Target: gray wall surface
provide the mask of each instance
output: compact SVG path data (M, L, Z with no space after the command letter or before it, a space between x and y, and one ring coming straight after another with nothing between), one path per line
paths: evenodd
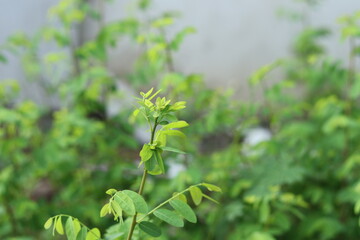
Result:
M296 9L299 5L289 0L226 0L220 1L198 0L154 0L150 15L159 13L165 10L175 10L181 12L182 16L175 25L173 32L186 26L194 26L198 33L188 36L180 50L174 56L176 70L186 73L203 73L209 86L235 89L244 98L248 98L247 78L258 68L279 58L290 56L290 47L294 38L303 26L299 23L293 23L279 18L276 13L279 8L289 8ZM34 32L40 27L46 24L47 9L58 2L57 0L16 0L10 1L0 0L0 42L4 41L8 35L17 31ZM360 8L360 0L324 0L309 16L310 24L314 26L330 26L335 33L340 29L335 20L340 16L352 13ZM132 44L124 40L115 50L109 51L110 55L109 65L110 69L121 76L131 71L133 62L140 51ZM115 0L111 3L107 4L104 10L105 20L108 22L136 13L132 7L134 1L126 0ZM345 62L348 49L346 44L339 41L339 35L335 35L324 42L331 56L343 58ZM7 78L23 79L19 60L11 58L7 65L0 65L0 79ZM83 31L85 38L94 34L98 27L93 23L89 23ZM36 88L29 84L27 96L34 95Z

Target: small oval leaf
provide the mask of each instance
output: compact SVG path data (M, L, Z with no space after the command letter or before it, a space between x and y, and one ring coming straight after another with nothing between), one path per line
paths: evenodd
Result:
M49 229L52 225L53 221L53 217L50 218L45 222L44 227L45 229Z
M123 192L119 192L115 195L114 199L120 206L123 210L124 212L130 216L132 216L136 213L134 204L131 198Z
M56 221L56 223L55 228L57 232L61 235L65 234L64 233L63 224L62 226L61 216L59 216Z
M156 210L154 213L155 216L171 225L175 226L176 227L183 227L184 225L184 223L180 216L175 213L175 212L165 209L158 209L160 210Z
M187 203L187 200L186 195L182 194L177 193L179 192L175 192L174 191L173 196L178 195L175 199L183 201L185 203Z
M202 185L206 187L209 191L222 192L221 188L215 185L207 183L203 183Z
M173 122L168 124L164 126L164 129L166 129L181 128L186 127L190 125L185 121L176 121L178 122Z
M161 171L161 173L165 173L165 168L163 160L161 154L162 150L158 148L155 152L155 157L159 167Z
M153 154L153 152L148 144L144 144L142 150L141 150L139 155L140 155L142 163L143 162L145 162L149 160Z
M86 227L82 227L78 235L77 236L76 240L86 240L87 230L87 228Z
M111 207L114 212L113 211L114 216L114 220L117 220L119 218L121 221L122 217L122 211L123 211L119 204L115 201L111 201Z
M149 235L153 237L159 237L161 234L161 229L156 225L150 222L146 221L143 221L139 223L139 228L143 231Z
M117 192L117 190L115 189L109 189L106 191L106 195L107 194L111 196Z
M197 219L195 214L189 205L180 200L172 200L171 202L170 200L170 205L182 216L187 220L190 222L195 223L197 222Z
M99 230L100 229L94 228L92 229L88 232L86 236L86 240L97 240L101 238L101 235Z
M65 229L66 235L68 239L69 240L76 240L76 236L74 223L72 217L68 217L68 218L65 225Z
M139 194L133 191L128 190L124 190L123 192L130 197L133 202L133 203L135 207L136 212L146 214L148 211L148 206L146 202L143 197Z
M187 153L185 152L175 148L169 147L162 147L162 150L176 153L185 154Z
M157 163L157 161L154 155L146 162L145 163L145 167L149 174L153 175L157 175L161 174L161 171Z
M79 220L77 219L73 219L74 227L75 231L75 235L76 235L80 232L81 228L81 224Z
M100 212L100 217L103 217L109 213L109 203L106 203L102 208Z
M194 186L190 188L190 194L192 198L194 203L196 204L194 205L199 205L201 203L203 195L201 190L199 190L201 189L195 186Z

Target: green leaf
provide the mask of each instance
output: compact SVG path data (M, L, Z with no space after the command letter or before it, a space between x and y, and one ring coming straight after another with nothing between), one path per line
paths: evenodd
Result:
M221 188L215 185L207 183L202 183L202 185L206 187L209 191L222 192Z
M118 203L115 201L111 201L111 207L114 212L115 212L114 216L115 218L113 219L117 220L115 219L120 218L121 221L122 217L122 209L119 204L120 203Z
M186 137L185 134L178 130L163 130L159 132L162 133L160 134L171 136L176 136L184 138Z
M146 221L143 221L139 223L139 228L143 231L149 235L153 237L159 237L161 234L161 229L156 225L150 222Z
M140 152L141 161L145 162L149 160L152 156L153 155L153 151L151 149L149 144L144 144L142 150Z
M187 200L186 195L182 194L179 194L175 199L183 201L185 203L187 203ZM174 192L173 195L174 196L178 194L178 192Z
M148 211L148 206L146 202L143 197L139 194L133 191L128 190L124 190L123 193L124 193L130 197L133 202L133 203L135 207L136 212L146 214Z
M65 225L65 230L68 240L76 240L75 226L74 225L72 217L68 217L68 218Z
M179 101L181 102L177 102L171 106L170 106L169 110L172 111L176 111L186 108L186 102L184 101Z
M50 218L45 222L44 227L45 229L49 229L52 225L53 221L53 217Z
M149 101L153 99L157 94L161 92L161 89L159 90L155 93L149 98L148 99Z
M140 112L140 109L135 109L131 115L130 114L129 121L130 123L134 123L136 119L136 118Z
M148 173L153 175L157 175L161 174L161 171L157 163L157 161L155 157L155 155L153 156L146 162L145 163L145 168L147 169Z
M151 88L148 92L144 94L144 98L145 98L149 97L151 93L152 93L154 88Z
M87 228L86 227L82 227L81 230L77 236L76 240L86 240L87 230Z
M92 229L88 232L86 236L86 240L97 240L101 238L101 235L99 230L100 229L94 228Z
M170 205L182 216L187 220L190 222L195 223L197 222L197 219L195 214L189 205L180 200L172 200L171 202L170 200Z
M103 217L109 213L109 206L110 208L109 203L108 203L106 204L102 207L102 208L100 212L100 217Z
M165 173L165 168L163 160L161 154L161 150L159 149L158 148L155 152L155 157L159 167L161 171L161 173Z
M131 198L123 192L118 192L115 196L114 198L117 203L118 203L125 213L131 216L135 215L135 207L133 202Z
M213 202L217 204L219 204L219 202L207 195L203 194L202 196Z
M201 189L195 186L194 186L189 189L190 190L190 194L192 198L194 203L196 204L194 205L199 205L201 203L203 195Z
M57 232L61 235L65 234L64 233L63 224L62 226L61 216L59 216L56 221L55 228Z
M75 231L75 235L76 235L80 232L81 228L81 225L78 219L73 219L74 227Z
M175 213L175 212L165 209L158 209L160 210L156 210L154 213L155 216L171 225L175 226L176 227L183 227L184 225L184 223L180 216Z
M158 143L158 147L162 147L161 148L166 146L167 138L166 134L162 133L165 131L159 131L157 134L156 140Z
M178 122L173 122L168 124L164 126L164 129L166 129L181 128L186 127L190 125L185 121L176 121Z
M181 150L170 147L162 147L162 150L167 151L178 153L182 154L186 154L186 152L181 151Z
M106 191L106 195L107 194L111 196L117 192L117 190L115 189L109 189Z

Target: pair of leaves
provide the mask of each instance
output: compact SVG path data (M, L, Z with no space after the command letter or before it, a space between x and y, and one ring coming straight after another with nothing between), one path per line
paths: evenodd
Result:
M145 167L149 173L155 175L163 173L165 173L165 168L163 160L161 155L162 151L160 148L155 147L148 144L144 144L144 145L141 151L140 150L141 163L145 163Z
M195 223L197 222L197 217L192 209L187 203L186 196L182 193L189 191L194 203L198 206L201 202L203 197L217 203L217 201L208 196L204 194L198 186L202 186L206 187L210 191L221 192L221 188L215 185L207 183L203 183L190 187L181 193L174 194L172 198L161 204L162 205L167 202L168 202L175 211L171 211L167 209L159 209L153 212L156 217L165 222L176 227L183 227L184 223L183 218L190 222ZM146 233L153 237L157 237L161 235L161 231L158 226L150 222L146 221L139 222L139 228Z
M190 194L195 205L199 205L202 201L203 197L213 202L218 204L218 202L214 199L207 195L202 192L200 188L196 186L193 186L189 188ZM206 187L209 191L220 192L222 191L221 188L215 185L207 183L203 183L200 185Z
M148 212L148 208L147 204L141 195L133 191L127 190L121 191L117 191L114 189L108 189L107 193L113 196L108 203L103 206L100 212L101 218L107 214L113 213L115 219L122 219L123 212L130 216L132 216L138 213L146 214Z
M165 167L163 159L161 154L162 152L163 151L159 148L154 149L156 150L151 150L152 154L153 153L150 159L145 162L145 167L149 174L155 175L164 174L165 172Z
M95 228L94 228L90 230L85 226L77 219L67 215L67 219L65 225L65 231L62 221L62 217L60 214L59 216L55 216L50 218L45 222L44 227L45 229L49 229L52 225L53 227L53 235L55 234L55 230L58 234L62 235L66 235L68 239L69 240L97 240L101 238L101 235L99 229Z
M142 150L140 152L141 161L144 162L148 161L153 155L154 153L154 149L151 149L151 146L148 144L144 144ZM182 154L186 154L185 152L175 148L169 147L161 147L160 149L164 151L167 151Z

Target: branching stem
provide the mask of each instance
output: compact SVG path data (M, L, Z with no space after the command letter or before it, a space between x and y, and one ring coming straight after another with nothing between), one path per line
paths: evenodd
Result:
M127 240L131 240L133 233L134 230L137 223L136 219L137 217L137 212L133 217L131 226L130 227L129 232L127 238ZM146 182L147 175L147 171L145 168L144 170L138 193L141 195L142 195L144 187ZM157 123L158 119L159 118L155 118L153 127L152 128L150 123L151 133L150 145L151 144L153 144L155 134L158 122Z

